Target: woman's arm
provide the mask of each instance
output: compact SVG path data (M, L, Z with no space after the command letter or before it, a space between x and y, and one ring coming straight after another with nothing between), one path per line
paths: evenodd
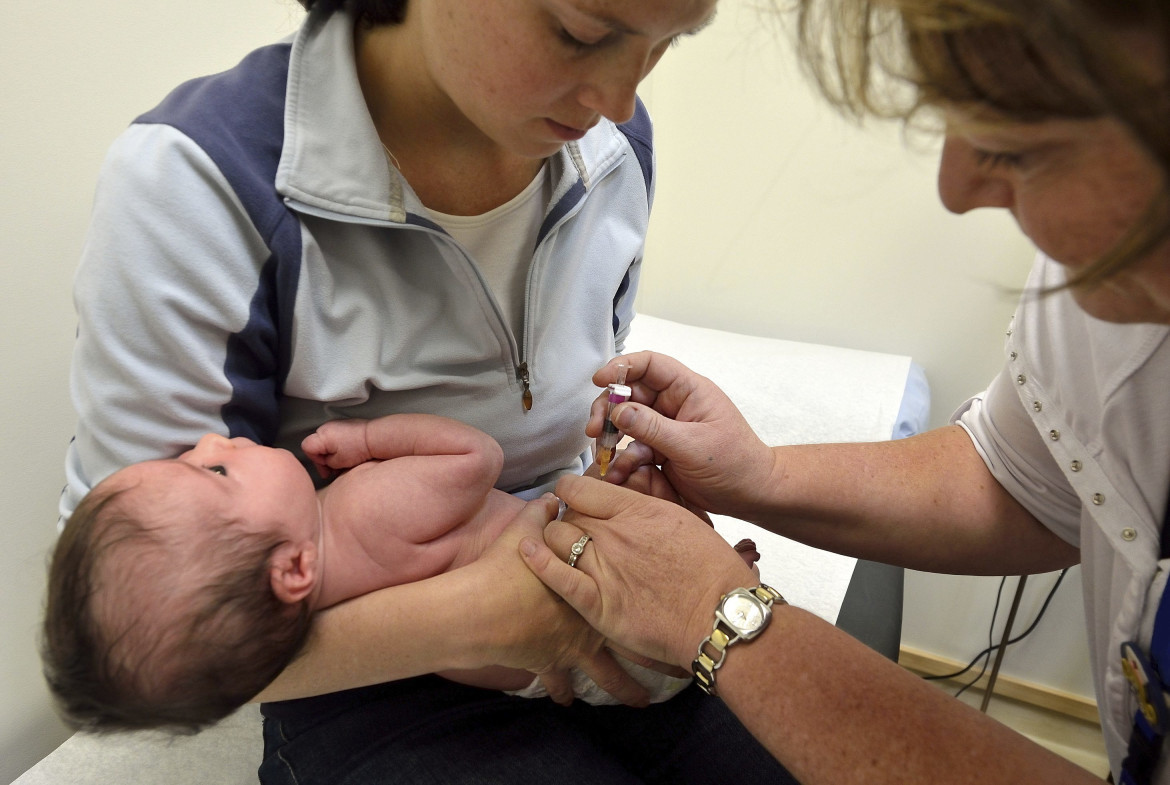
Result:
M477 562L448 573L364 595L318 613L306 650L256 700L267 701L305 697L446 670L468 670L494 665L525 669L543 676L555 670L579 667L613 696L634 706L646 703L647 693L608 655L603 638L572 609L541 584L525 566L515 551L521 536L538 536L547 518L544 504L536 501L525 508L513 523ZM568 694L552 694L564 703L572 699L571 687L566 680L557 684Z
M719 695L746 726L804 785L855 783L878 785L885 783L1091 783L1099 780L905 671L822 620L800 609L778 604L769 627L756 640L731 646L715 680ZM594 538L573 569L565 565L538 537L522 540L521 550L533 570L612 640L645 655L689 668L701 642L711 633L718 597L735 587L754 587L759 581L717 533L676 506L594 481L573 478L558 484L558 492L576 512L546 527L545 536L560 551L586 531ZM735 761L728 761L729 778L734 778Z
M192 446L207 432L249 437L266 444L271 435L263 424L278 408L274 385L256 384L241 401L234 399L225 359L232 336L248 323L251 303L269 252L225 180L198 146L170 125L134 124L111 146L96 189L92 218L73 287L78 323L71 372L71 396L78 415L75 438L69 445L66 469L69 484L61 500L61 514L66 519L87 490L114 471L139 461L174 457ZM248 429L224 420L228 411L246 411ZM249 378L263 378L268 371L259 358L248 371Z

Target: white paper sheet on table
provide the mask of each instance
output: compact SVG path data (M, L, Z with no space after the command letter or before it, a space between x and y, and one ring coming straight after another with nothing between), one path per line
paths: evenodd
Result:
M769 445L889 440L899 414L911 366L910 357L758 337L697 327L639 314L625 345L626 353L648 349L669 355L717 383L738 406L753 429ZM835 623L857 560L806 546L731 517L714 516L716 528L731 544L748 537L756 542L761 555L759 566L763 581L777 588L791 602Z

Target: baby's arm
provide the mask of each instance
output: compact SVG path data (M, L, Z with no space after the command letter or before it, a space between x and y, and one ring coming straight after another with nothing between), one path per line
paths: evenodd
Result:
M337 470L353 470L331 486L325 508L335 521L360 534L370 548L377 537L382 544L377 550L389 562L394 555L416 565L433 562L442 565L436 572L470 561L505 525L484 509L491 496L504 494L492 489L503 463L502 449L489 435L455 420L425 414L397 414L370 420L343 420L326 423L301 443L306 453L325 473ZM419 554L412 546L425 546L428 558L418 561Z
M393 414L371 420L349 419L326 422L302 441L302 449L323 476L327 477L338 471L351 468L370 460L389 460L410 456L452 456L454 468L469 472L476 481L476 492L492 487L503 465L502 451L494 439L479 430L453 419L425 414Z

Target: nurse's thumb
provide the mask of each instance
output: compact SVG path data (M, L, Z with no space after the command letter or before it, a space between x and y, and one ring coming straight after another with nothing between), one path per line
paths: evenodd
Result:
M627 402L616 407L612 415L614 423L621 432L650 447L666 457L670 457L682 436L679 423L642 404Z

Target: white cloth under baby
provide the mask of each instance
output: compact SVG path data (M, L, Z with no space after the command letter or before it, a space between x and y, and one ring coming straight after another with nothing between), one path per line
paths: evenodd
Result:
M670 699L680 692L692 682L691 677L676 677L653 670L629 661L615 655L616 659L629 674L650 692L652 703L659 703ZM582 671L575 669L571 671L574 697L593 705L619 705L620 702L607 693ZM525 698L541 698L549 694L537 676L530 685L523 689L514 691L507 691L507 694Z

